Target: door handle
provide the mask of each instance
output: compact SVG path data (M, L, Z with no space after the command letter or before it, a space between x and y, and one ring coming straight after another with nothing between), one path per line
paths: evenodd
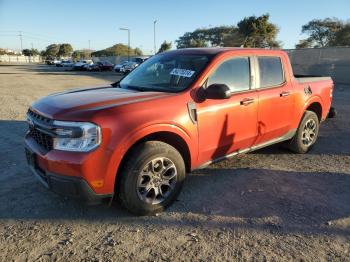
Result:
M240 101L240 105L245 105L245 106L250 104L254 102L254 99L252 98L244 98L244 99Z
M285 97L290 95L290 92L286 91L284 91L280 93L280 97Z

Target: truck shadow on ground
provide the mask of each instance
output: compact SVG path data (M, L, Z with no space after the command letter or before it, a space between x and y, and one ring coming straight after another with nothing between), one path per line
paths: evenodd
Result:
M350 229L342 226L343 219L349 219L350 211L349 201L350 197L350 175L345 173L315 172L302 172L247 168L237 168L233 165L227 168L216 168L212 166L189 175L187 179L182 193L172 207L158 216L146 217L136 217L127 212L116 203L110 207L106 205L98 206L86 206L81 203L57 195L45 189L31 174L26 164L23 149L23 138L26 127L25 121L9 121L1 120L0 125L1 130L7 130L0 134L0 149L2 153L0 157L1 168L0 175L0 221L9 219L32 220L47 220L54 221L58 220L79 221L122 223L129 225L141 226L145 224L151 224L156 226L187 227L195 225L215 228L232 227L261 230L273 230L289 232L311 232L319 234L327 234L350 235ZM327 226L328 221L334 221L334 226Z

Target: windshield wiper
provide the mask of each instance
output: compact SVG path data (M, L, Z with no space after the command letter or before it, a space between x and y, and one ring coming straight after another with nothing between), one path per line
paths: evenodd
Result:
M143 92L141 91L146 91L146 88L141 87L137 86L127 86L123 87L120 85L120 81L113 83L110 85L116 88L126 89L139 91Z
M117 88L121 88L120 83L120 81L118 81L113 83L110 85Z
M124 89L127 89L134 90L142 92L147 91L153 91L151 90L143 87L137 86L128 86Z

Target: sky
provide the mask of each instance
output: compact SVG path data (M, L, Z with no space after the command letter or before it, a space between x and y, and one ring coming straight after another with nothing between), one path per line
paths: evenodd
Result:
M175 40L186 32L199 28L226 25L235 25L244 17L269 13L271 22L275 23L279 29L277 40L281 41L284 48L293 48L298 41L306 36L301 34L301 26L311 20L317 18L335 17L345 20L350 19L350 0L344 0L288 0L189 0L115 0L111 1L99 0L0 0L0 48L20 49L20 43L19 30L23 36L23 48L29 48L33 47L41 50L51 43L71 43L74 49L89 48L89 39L91 49L98 50L106 48L118 43L127 43L127 32L119 30L120 26L129 28L131 33L131 46L141 48L145 54L153 54L153 21L156 20L156 43L157 49L164 40L172 41L174 49L176 47Z

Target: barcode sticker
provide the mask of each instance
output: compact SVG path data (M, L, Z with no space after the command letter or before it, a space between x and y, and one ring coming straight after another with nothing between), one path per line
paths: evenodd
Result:
M175 68L170 72L170 75L174 75L178 76L185 77L189 78L192 77L195 72L195 71L185 69Z

